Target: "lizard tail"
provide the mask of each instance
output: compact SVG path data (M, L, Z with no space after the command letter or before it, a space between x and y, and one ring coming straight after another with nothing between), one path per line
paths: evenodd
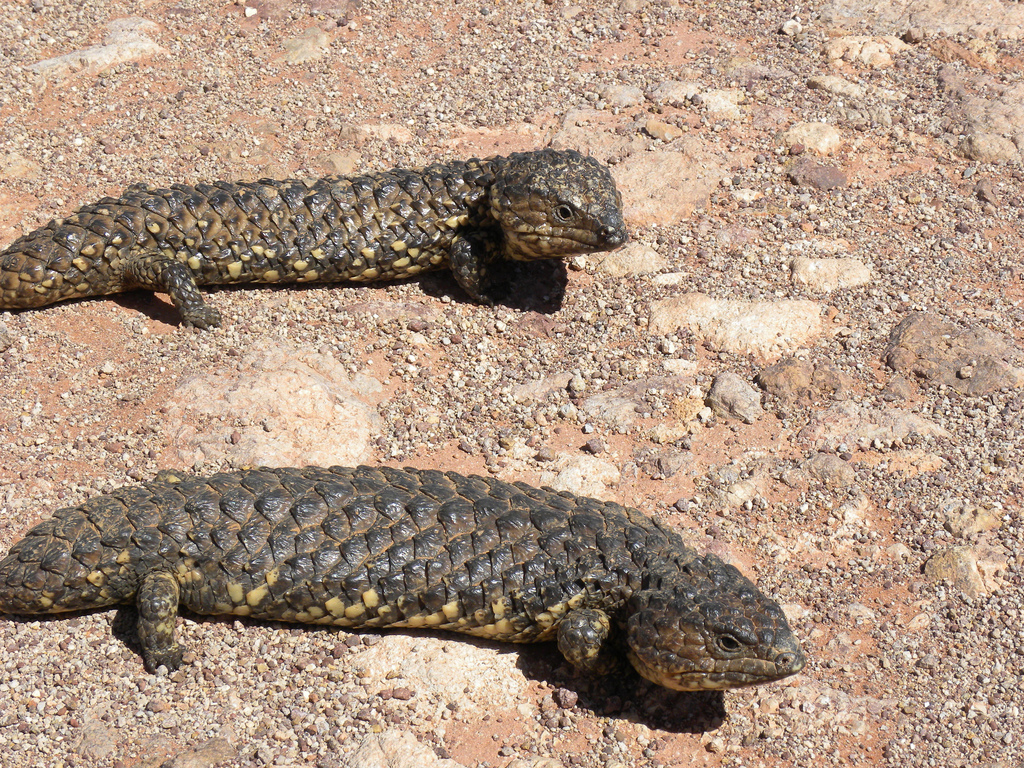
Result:
M80 509L65 509L30 531L26 537L17 543L0 563L0 612L16 614L41 614L98 608L122 603L131 598L134 588L117 577L120 567L115 559L110 558L110 550L100 542L100 533Z
M69 299L115 292L122 289L111 265L136 242L136 238L123 222L112 217L113 210L103 214L83 209L63 221L52 220L46 226L21 237L0 253L0 309L12 309L38 307Z

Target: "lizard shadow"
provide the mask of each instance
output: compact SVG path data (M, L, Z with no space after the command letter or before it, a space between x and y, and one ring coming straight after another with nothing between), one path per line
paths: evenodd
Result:
M556 688L571 691L578 697L576 707L598 716L605 716L637 723L671 733L700 734L718 729L727 718L724 693L720 691L674 691L642 678L624 657L616 669L605 675L589 675L575 670L562 656L553 643L517 646L519 657L517 666L527 678L546 683Z
M359 638L357 642L348 645L373 645L391 635L444 639L517 656L515 664L527 679L543 683L560 690L557 708L537 702L545 713L556 716L562 709L582 711L591 715L626 720L671 733L701 734L719 728L727 717L724 694L720 691L685 692L673 691L645 680L624 659L621 667L606 675L590 675L576 671L563 657L554 642L513 644L457 633L402 628L351 630L330 626L303 624L229 616L199 615L182 609L181 615L202 624L230 625L239 622L246 626L262 626L283 631L300 629L305 632L329 633L344 639ZM137 614L134 606L117 607L111 626L112 635L142 660L136 629ZM188 649L201 658L202 650ZM37 615L34 620L45 618Z
M562 308L568 284L568 275L565 261L558 259L527 262L503 261L491 265L489 297L498 305L523 312L535 312L541 314L553 314ZM439 271L425 274L419 281L424 293L435 298L445 295L469 303L475 303L456 283L451 274Z
M492 267L492 298L496 304L523 312L535 312L539 314L553 314L561 309L568 284L568 277L565 262L561 260L544 260L533 262L500 262ZM295 283L261 284L245 283L234 285L202 286L203 296L213 296L222 292L263 290L273 297L281 292L322 289L326 287L344 287L361 291L380 289L392 284L417 283L424 294L436 298L446 296L457 302L471 304L475 303L457 284L450 272L440 270L415 277L387 282L363 284L342 281L335 283ZM104 297L153 321L172 326L181 325L180 313L165 296L142 290L133 290Z

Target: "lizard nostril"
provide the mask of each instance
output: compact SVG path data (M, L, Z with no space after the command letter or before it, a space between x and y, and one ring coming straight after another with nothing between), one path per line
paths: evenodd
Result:
M601 238L609 245L621 245L627 240L627 234L624 229L620 229L610 226L603 226L600 231Z
M776 666L781 669L799 671L803 666L803 655L795 652L784 652L776 656L774 660Z

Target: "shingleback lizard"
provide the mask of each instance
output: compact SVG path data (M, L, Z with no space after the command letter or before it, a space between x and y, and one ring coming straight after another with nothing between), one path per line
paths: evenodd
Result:
M393 280L449 266L460 286L475 300L488 303L488 265L496 261L548 259L611 249L627 241L619 194L606 165L574 151L544 150L355 176L188 185L174 184L168 189L141 184L132 185L118 198L108 197L18 239L0 254L0 309L39 307L72 298L110 294L140 288L167 293L186 324L205 329L221 325L220 313L205 304L197 286L256 282L267 283Z
M801 671L806 659L779 606L734 568L711 554L698 555L675 533L633 508L526 485L440 471L361 466L357 468L255 469L201 477L164 471L148 484L123 488L58 512L34 528L0 562L0 611L11 614L55 613L135 602L143 657L148 669L179 667L183 650L173 637L179 605L199 614L222 614L347 627L405 627L446 629L509 642L555 641L574 667L598 673L610 670L624 654L643 677L675 690L723 689L775 681Z

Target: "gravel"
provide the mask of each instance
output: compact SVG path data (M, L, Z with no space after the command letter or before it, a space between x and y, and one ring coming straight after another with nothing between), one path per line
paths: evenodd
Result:
M1024 394L1014 373L1024 365L1024 172L1020 169L1019 62L1024 55L1010 3L980 27L915 16L914 27L869 3L829 3L825 16L770 0L710 4L622 2L441 5L410 1L131 4L109 0L75 6L35 0L0 9L0 243L132 183L316 175L571 143L610 163L622 182L634 257L519 266L510 300L492 309L466 303L447 274L389 286L242 287L209 292L227 324L213 333L181 329L165 299L135 293L0 316L0 545L5 547L56 508L184 463L168 426L172 415L198 433L220 434L226 450L295 425L235 422L220 410L169 412L175 391L197 376L230 375L253 348L290 349L349 380L380 382L359 394L375 423L367 449L369 461L441 467L594 490L680 525L696 546L728 556L782 602L812 659L806 671L781 685L721 694L672 695L625 674L598 681L573 676L555 651L394 634L362 636L274 624L181 618L189 663L168 677L145 674L133 643L130 609L45 621L0 621L0 743L6 766L190 764L336 766L370 736L398 728L440 756L470 767L550 756L565 766L773 765L1017 765L1024 757L1021 516ZM755 301L768 320L790 306L814 333L740 348L719 344L696 322L652 327L651 308L689 294L728 308ZM105 43L115 19L143 14L162 53L40 81L33 64ZM762 414L750 424L718 416L704 403L714 379L726 373L760 385ZM997 365L957 358L953 368L925 369L947 335L999 341ZM793 281L796 259L842 259L857 279ZM801 122L829 125L828 158L782 138ZM900 370L883 363L895 327L920 312L924 332L902 338ZM231 458L209 452L194 462L204 473L230 466ZM440 665L449 679L437 690L424 672ZM379 647L392 666L367 664ZM905 46L870 37L904 35ZM985 388L959 383L984 374Z

